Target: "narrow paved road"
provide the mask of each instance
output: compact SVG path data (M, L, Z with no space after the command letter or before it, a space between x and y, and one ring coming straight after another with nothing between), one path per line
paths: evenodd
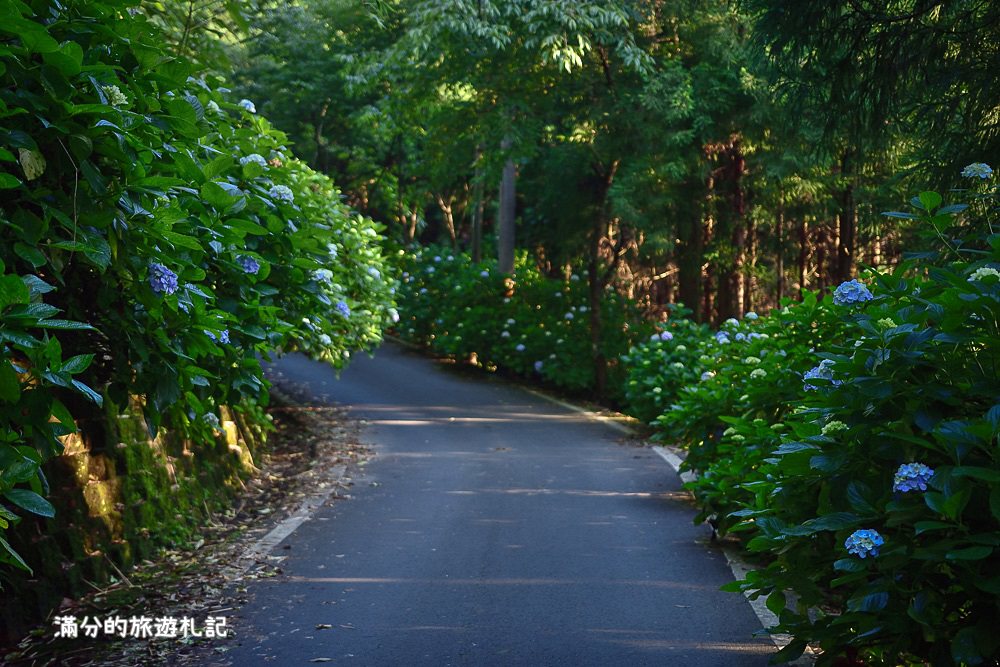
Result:
M271 371L280 385L297 387L309 401L350 405L352 414L368 421L364 436L378 454L356 481L352 499L324 506L275 551L288 556L280 576L251 583L248 604L234 615L240 638L227 654L235 665L305 665L315 658L331 658L334 664L391 666L506 665L626 666L631 665L763 666L774 647L768 641L750 636L761 627L743 597L717 590L732 577L722 553L705 544L707 529L694 526L675 474L653 451L621 444L619 433L511 385L462 375L387 343L373 359L357 357L339 381L331 369L298 356L285 357Z

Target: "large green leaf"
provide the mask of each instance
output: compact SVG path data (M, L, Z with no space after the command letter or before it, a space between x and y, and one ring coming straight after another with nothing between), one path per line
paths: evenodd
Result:
M55 516L55 509L50 502L33 491L25 489L11 489L3 493L5 498L15 505L23 509L38 515L51 518Z

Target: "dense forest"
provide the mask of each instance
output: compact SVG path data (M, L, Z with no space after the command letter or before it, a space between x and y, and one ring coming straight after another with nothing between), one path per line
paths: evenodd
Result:
M841 283L863 266L888 267L897 262L911 232L904 221L880 215L901 206L920 182L961 188L960 168L995 155L1000 147L1000 114L995 73L1000 60L1000 10L994 2L846 1L807 4L774 0L709 0L600 2L427 0L363 2L338 0L232 6L193 0L167 4L160 17L183 52L210 54L219 69L235 71L231 84L269 116L314 168L336 174L350 205L389 224L398 243L444 241L477 257L499 252L501 269L511 270L515 248L525 251L550 276L581 267L598 293L608 284L658 314L668 303L684 303L698 320L718 323L749 310L773 308L782 297Z

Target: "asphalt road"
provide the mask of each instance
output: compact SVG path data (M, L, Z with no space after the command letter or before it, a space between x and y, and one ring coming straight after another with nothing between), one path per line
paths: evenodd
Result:
M373 358L357 357L339 380L330 368L293 354L276 363L271 374L281 386L316 404L348 404L353 415L368 421L363 433L377 455L356 478L352 498L325 505L273 552L285 556L282 575L250 584L249 603L230 617L240 633L226 655L236 665L305 665L323 657L335 664L392 666L507 665L627 666L632 665L763 666L774 649L769 640L751 637L761 626L743 597L717 590L732 578L723 554L707 543L708 529L694 525L675 473L654 452L622 442L620 433L514 386L460 373L387 343Z

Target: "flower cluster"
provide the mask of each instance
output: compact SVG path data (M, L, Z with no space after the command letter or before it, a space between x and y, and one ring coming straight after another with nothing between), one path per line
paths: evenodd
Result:
M848 426L844 422L837 420L832 420L823 426L821 432L825 437L848 429Z
M894 475L893 491L904 493L915 490L926 491L927 485L934 473L933 469L922 463L909 463L901 465Z
M808 382L808 380L819 379L827 380L834 386L838 386L842 384L841 380L834 379L832 369L834 362L830 360L822 360L819 365L806 372L803 376L805 390L814 390L819 388Z
M992 168L988 165L984 163L973 163L968 165L962 170L961 175L966 178L979 178L984 180L990 178L993 172Z
M335 307L338 313L339 313L346 318L350 317L351 313L350 309L348 305L345 301L341 300L336 303Z
M206 330L204 332L208 338L214 342L220 342L224 344L228 344L231 342L228 329L223 330L218 338L215 336L213 332Z
M838 286L835 291L833 300L836 305L846 305L865 302L873 299L873 295L869 290L866 285L855 279L845 282Z
M255 258L247 256L240 256L237 260L243 271L248 274L257 274L260 269L260 264Z
M664 341L669 341L673 339L673 333L666 331L664 331L659 333L653 334L650 339L651 341L655 341L659 340Z
M241 166L244 166L251 163L256 164L265 168L268 166L267 160L262 156L256 153L253 153L240 158L239 162Z
M897 326L896 322L890 318L882 318L877 321L877 324L881 327L887 329L893 328Z
M758 368L755 369L750 372L750 379L761 379L767 376L767 372L764 369Z
M289 187L282 185L275 185L270 188L268 195L274 200L291 204L294 200L294 194Z
M152 262L149 266L149 275L148 279L151 287L155 293L170 295L177 291L178 287L178 279L176 274L162 264Z
M856 555L863 559L869 556L875 557L879 554L879 549L884 543L884 539L875 529L860 529L851 534L847 539L844 544L848 552Z
M117 85L107 85L102 87L104 92L107 97L110 104L115 107L122 107L128 105L128 99Z
M980 267L973 272L968 278L969 282L981 281L988 277L995 277L1000 279L1000 271L992 267Z
M254 103L248 99L242 99L239 103L240 107L251 113L256 113L256 109Z
M332 282L333 273L330 269L320 268L322 269L317 269L312 272L312 278L317 282L324 283L328 284Z

